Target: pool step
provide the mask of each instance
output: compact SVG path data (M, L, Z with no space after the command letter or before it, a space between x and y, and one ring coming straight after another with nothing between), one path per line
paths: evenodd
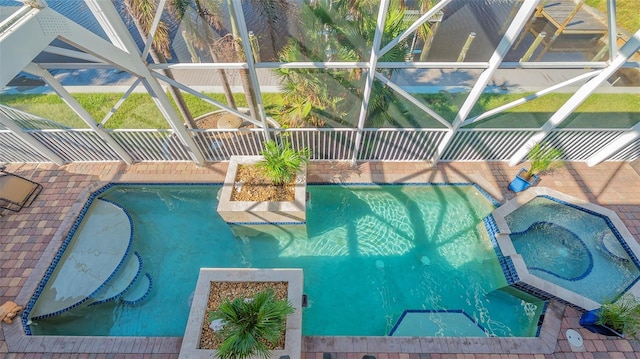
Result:
M132 306L140 305L149 295L151 291L152 287L152 279L148 272L144 276L140 276L136 282L133 286L122 298L122 303Z
M134 284L140 275L143 263L140 253L136 252L128 257L123 265L112 279L106 283L103 289L90 299L92 302L89 306L110 302L120 297L133 287Z
M483 337L487 336L485 329L481 326L463 310L459 309L450 310L442 309L435 309L433 310L405 310L396 323L390 332L389 336L447 336L458 337L462 336L477 337Z
M98 199L93 201L81 223L74 224L73 240L63 243L64 256L54 258L53 264L63 263L52 272L45 275L46 284L40 286L38 300L28 314L30 321L58 315L79 306L89 304L96 293L101 293L105 286L114 278L118 276L118 271L124 267L130 250L133 236L133 227L129 214L118 205L109 201Z

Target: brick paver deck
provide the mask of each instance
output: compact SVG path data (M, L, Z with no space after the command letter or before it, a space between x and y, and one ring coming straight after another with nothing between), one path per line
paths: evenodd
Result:
M15 213L5 211L0 219L0 303L10 300L19 301L21 290L34 285L27 280L41 258L49 255L47 248L68 215L76 210L78 199L99 181L127 182L223 182L227 163L214 163L201 168L189 163L144 163L128 166L118 163L75 163L60 167L50 164L10 164L7 169L43 184L44 190L31 207ZM407 341L396 349L362 338L343 340L331 350L331 342L320 343L315 339L303 340L303 359L360 359L368 355L381 359L602 359L640 359L640 344L637 340L613 339L591 333L581 328L578 323L580 313L570 308L565 308L554 352L550 354L513 354L518 348L498 345L493 349L483 346L476 341L453 341L443 344L442 353L420 350L415 341ZM345 163L317 162L309 166L309 182L475 182L501 201L512 196L505 188L519 168L511 168L503 163L458 163L440 164L435 170L421 163L363 163L354 168ZM569 163L564 167L544 176L538 185L552 188L573 196L593 202L616 211L636 239L640 240L640 175L627 163L605 163L589 169L584 163ZM15 352L6 338L22 335L21 325L17 321L12 324L3 323L0 332L0 358L176 358L181 339L133 338L124 344L112 338L105 338L90 345L56 342L55 337L32 342L27 353ZM563 334L569 327L578 330L585 339L583 351L573 351ZM67 353L55 353L51 348L66 347ZM123 347L136 348L129 353L123 353Z

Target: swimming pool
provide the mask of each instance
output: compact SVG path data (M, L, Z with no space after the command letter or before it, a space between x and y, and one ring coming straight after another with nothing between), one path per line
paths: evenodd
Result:
M638 259L620 233L626 228L616 228L609 217L558 198L547 195L536 196L504 217L510 231L510 237L516 252L521 255L529 271L535 276L601 304L616 299L637 282L640 277L640 272Z
M480 222L495 206L474 186L407 185L363 186L311 185L306 225L238 226L229 227L216 213L218 185L115 185L98 196L126 208L134 227L132 247L144 260L144 270L153 277L154 287L145 301L132 308L118 301L87 307L79 307L54 317L34 322L29 328L34 335L183 336L189 310L190 299L200 267L304 268L304 291L309 297L309 307L303 311L303 335L352 335L357 336L388 335L405 310L430 311L433 332L425 335L451 335L450 323L437 314L463 311L486 336L535 336L543 302L523 293L509 289L494 250ZM455 335L469 335L463 330Z

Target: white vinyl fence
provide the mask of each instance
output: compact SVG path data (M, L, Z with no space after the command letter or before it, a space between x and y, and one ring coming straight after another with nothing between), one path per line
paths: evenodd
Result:
M120 161L118 154L106 142L90 129L71 129L50 121L0 105L0 110L22 128L21 134L14 133L0 125L0 162L49 162L48 158L26 142L24 138L29 136L67 162L89 162ZM446 134L447 129L410 129L380 128L382 129L363 129L361 145L357 155L358 161L428 161L432 159ZM441 157L440 161L506 161L539 129L492 129L464 128L457 131ZM297 128L293 129L270 129L270 136L279 141L288 141L297 149L308 146L312 153L311 160L353 160L358 130L349 128ZM137 162L172 161L192 161L190 151L171 130L160 129L144 130L116 130L106 129L107 133ZM188 130L198 148L209 162L229 160L232 155L259 155L265 134L259 129L215 130ZM585 161L596 152L625 133L624 129L556 129L544 140L563 151L563 159L569 161ZM613 156L608 161L630 161L640 158L640 140L636 140Z

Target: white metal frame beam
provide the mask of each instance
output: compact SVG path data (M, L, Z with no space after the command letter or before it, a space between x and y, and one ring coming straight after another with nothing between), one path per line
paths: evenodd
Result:
M607 9L608 29L609 55L609 59L614 59L617 55L617 35L616 12L616 0L607 0Z
M57 23L58 27L54 29L59 31L57 37L61 40L87 53L96 57L105 62L110 63L137 76L142 76L148 70L143 62L137 57L132 55L125 49L121 48L93 33L81 26L69 20L60 14L49 8L44 8L37 17L45 17L46 22L53 22ZM102 16L96 15L96 18L104 20ZM88 0L87 4L94 0ZM122 21L118 16L118 21ZM66 30L57 30L61 28ZM110 31L104 30L108 33Z
M437 13L442 10L443 10L445 6L449 4L452 0L442 0L436 4L424 14L417 19L414 23L397 37L391 41L383 48L379 50L378 57L381 57L402 41L412 34L417 31L420 26L426 22Z
M20 73L26 64L30 63L36 56L56 38L56 34L50 33L46 33L42 28L38 20L38 16L42 10L25 6L18 11L19 16L12 18L10 16L11 22L2 22L6 27L0 34L0 89L7 85L14 77Z
M69 49L67 49L55 46L48 46L42 51L49 53L62 56L88 61L96 63L105 64L102 60L90 54Z
M451 124L445 119L430 108L418 100L413 96L404 90L399 86L388 79L380 73L376 72L375 75L377 79L390 88L415 105L423 111L435 119L449 129L452 128Z
M603 83L610 77L632 56L640 49L640 31L639 29L619 51L617 56L606 69L580 87L549 119L540 129L537 133L532 136L512 157L509 162L510 167L516 165L522 161L527 155L531 148L544 139L547 135L570 115Z
M488 62L378 62L377 69L485 69L489 67ZM528 62L524 63L514 62L502 62L498 68L503 69L583 69L587 68L596 69L602 69L608 66L608 62ZM330 69L350 69L367 68L369 63L357 62L327 63L305 62L279 63L273 62L263 62L254 64L256 69L299 68ZM153 70L164 69L185 69L189 70L208 69L228 69L232 70L243 69L248 69L248 65L244 63L187 63L181 64L170 63L166 64L149 64L148 68ZM40 66L46 69L105 68L113 68L118 66L108 63L41 63ZM640 62L628 61L621 67L626 68L640 68Z
M489 61L489 67L481 73L471 90L465 101L461 106L452 124L452 129L444 137L437 149L433 159L434 164L436 164L452 140L454 135L464 122L498 68L503 59L523 29L526 23L530 19L540 0L524 0L521 6L492 55Z
M226 110L252 123L257 126L262 126L262 123L241 112L211 98L185 85L154 71L152 73L154 76L170 85L174 86L203 100L211 104Z
M507 110L549 94L557 90L566 86L588 80L601 72L601 70L597 70L586 73L580 75L562 82L539 91L535 93L490 110L472 118L468 119L463 122L461 127L480 121L503 112Z
M110 0L85 0L89 8L96 18L98 22L114 45L126 52L129 56L128 60L140 68L138 72L143 84L175 133L191 154L192 160L201 166L205 164L205 159L195 142L188 132L157 79L153 76L140 57L140 51L128 30Z
M380 47L383 35L383 31L390 0L381 0L379 9L374 37L369 61L367 69L365 82L357 127L356 137L354 143L354 149L352 163L354 166L359 154L362 141L364 125L366 120L368 107L371 94L374 84L377 62L379 58Z
M141 80L140 78L137 78L134 82L114 105L110 111L106 114L100 123L103 126L113 115L120 107L137 87Z
M24 71L39 77L48 84L69 107L103 140L119 155L122 160L128 164L133 164L133 159L120 145L117 141L116 141L97 124L95 120L61 84L46 70L31 62L24 70Z
M141 55L141 59L144 61L147 57L151 48L155 34L159 25L166 2L166 0L159 0L154 17L144 48Z
M234 15L237 22L237 26L240 33L245 56L245 60L248 66L249 79L258 110L258 119L261 123L261 127L263 128L263 134L266 140L270 139L264 106L258 78L256 71L253 51L250 46L251 42L250 41L242 7L242 2L238 1L232 1L233 7L232 17Z

